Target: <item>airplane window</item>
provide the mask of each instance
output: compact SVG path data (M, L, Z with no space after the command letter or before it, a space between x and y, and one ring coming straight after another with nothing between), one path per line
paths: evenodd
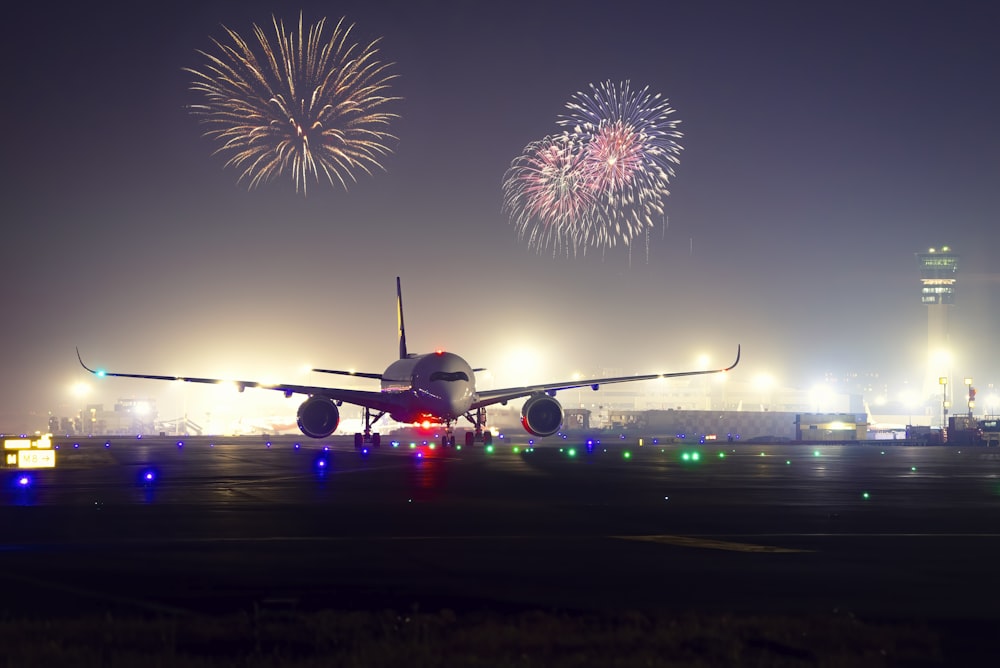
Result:
M432 381L457 381L459 380L468 382L469 380L468 375L464 372L460 371L452 372L447 372L437 371L431 374L430 379Z

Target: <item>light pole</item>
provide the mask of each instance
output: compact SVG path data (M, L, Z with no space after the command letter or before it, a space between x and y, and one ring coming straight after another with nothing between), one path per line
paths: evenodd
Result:
M942 433L946 435L947 425L948 406L947 393L947 377L941 376L943 377L939 377L939 383L942 387Z
M968 409L968 418L971 420L973 416L973 407L974 409L976 390L972 386L973 379L970 377L965 377L964 382L967 387L967 393L968 397L967 401Z

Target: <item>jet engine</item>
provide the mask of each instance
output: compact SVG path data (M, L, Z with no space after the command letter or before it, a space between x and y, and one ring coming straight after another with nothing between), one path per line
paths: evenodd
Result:
M317 439L329 437L336 429L339 423L339 409L333 400L325 397L313 396L302 403L298 409L297 418L298 427L306 436Z
M525 430L535 436L544 437L554 434L562 424L563 412L560 403L554 398L545 394L537 394L530 397L524 404L522 408L522 424Z

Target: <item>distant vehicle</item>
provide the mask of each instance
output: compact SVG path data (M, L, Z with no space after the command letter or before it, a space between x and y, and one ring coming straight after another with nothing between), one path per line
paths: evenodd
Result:
M1000 418L992 417L987 417L980 421L979 425L982 435L982 439L986 446L1000 446Z
M371 391L292 384L266 384L253 381L232 381L220 379L109 372L88 367L76 349L80 364L93 375L216 384L233 383L241 390L250 387L279 391L290 397L295 393L309 396L298 408L297 425L304 435L318 439L329 437L340 424L339 406L344 402L362 407L364 414L364 431L355 434L355 446L361 448L367 442L378 448L381 434L372 432L372 426L386 414L397 422L416 424L439 424L444 427L443 446L455 446L453 427L458 418L465 418L474 426L474 432L466 432L466 445L472 446L475 440L489 445L493 435L486 426L486 407L528 397L521 410L522 427L531 435L543 437L556 433L563 422L563 409L554 396L557 391L586 387L597 390L600 385L664 378L720 373L733 369L740 360L740 349L738 345L736 360L726 368L556 382L477 392L475 385L475 370L459 355L443 351L421 354L408 354L404 325L400 277L396 279L399 357L380 374L314 368L316 372L369 378L380 381L381 391Z

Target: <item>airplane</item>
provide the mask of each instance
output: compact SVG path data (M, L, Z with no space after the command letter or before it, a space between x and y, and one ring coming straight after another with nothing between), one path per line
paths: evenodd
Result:
M475 373L485 369L475 369L463 358L453 353L442 351L419 354L407 352L400 278L396 277L396 292L399 356L381 374L327 369L312 369L316 372L359 377L380 381L380 391L373 391L294 384L268 384L252 381L235 381L222 379L111 372L88 367L83 361L78 348L76 352L81 366L98 377L117 377L213 384L234 383L242 393L247 387L283 392L287 398L297 394L308 396L297 411L297 425L304 435L316 439L328 438L340 424L339 407L346 403L363 408L364 431L355 433L355 447L361 450L366 442L376 447L380 446L380 435L371 428L386 414L399 423L431 423L444 426L443 446L455 446L454 425L461 417L471 423L474 430L465 432L466 446L472 447L477 441L487 445L492 444L492 432L487 429L486 407L527 397L521 411L521 425L531 436L544 437L557 433L563 422L563 408L555 397L558 391L589 387L596 391L602 385L665 378L723 373L736 367L740 359L740 346L734 363L725 368L563 381L490 390L476 390Z

